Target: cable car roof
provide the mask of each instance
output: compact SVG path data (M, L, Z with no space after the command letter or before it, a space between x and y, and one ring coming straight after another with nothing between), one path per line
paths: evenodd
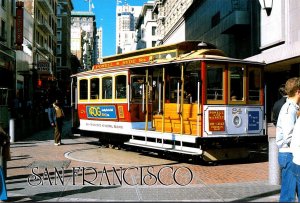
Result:
M133 68L144 67L148 67L162 65L178 63L183 63L193 61L200 61L200 60L221 62L232 63L237 63L250 64L262 66L265 66L265 63L256 62L252 61L246 61L242 59L238 59L226 57L224 52L218 49L201 49L183 54L178 57L170 58L168 57L164 58L154 59L150 56L142 56L133 58L125 59L122 61L113 61L104 63L104 66L99 68L92 70L81 72L73 75L70 77L79 77L84 76L93 75L97 73L107 73L123 71ZM134 63L134 60L143 61L139 63ZM132 63L128 62L125 61L130 59Z

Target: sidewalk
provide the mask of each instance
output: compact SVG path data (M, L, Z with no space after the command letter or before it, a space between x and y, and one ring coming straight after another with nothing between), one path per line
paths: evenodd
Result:
M64 145L58 146L53 146L53 133L51 128L34 134L25 140L16 142L11 145L12 161L8 161L7 178L6 182L8 193L9 201L13 202L32 201L70 202L97 201L186 201L205 202L209 201L218 202L236 201L277 202L279 197L280 185L268 185L268 162L254 163L246 163L218 166L208 166L194 165L190 163L179 163L175 161L135 152L100 147L97 138L72 136L69 131L71 122L67 122L64 128L64 136L63 141ZM174 183L167 186L158 183L152 184L150 176L144 175L144 185L139 184L142 178L130 173L126 175L127 183L123 180L122 184L118 183L115 176L116 185L109 181L113 175L113 167L118 169L134 167L141 168L142 166L151 168L155 170L166 166L175 168L186 167L192 171L194 176L190 184L183 186ZM61 178L55 177L55 169L64 173ZM169 183L171 177L162 177L165 183ZM99 172L96 180L93 169ZM85 173L77 169L86 168ZM180 177L180 181L185 181L185 177ZM88 184L94 182L97 185Z

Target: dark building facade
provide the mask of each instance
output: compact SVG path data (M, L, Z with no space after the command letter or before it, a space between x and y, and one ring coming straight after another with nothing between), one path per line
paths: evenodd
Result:
M239 58L245 58L256 54L260 52L259 48L260 44L260 28L259 24L260 20L260 6L259 1L237 0L215 0L213 1L208 0L204 1L195 1L189 8L184 16L185 20L186 40L196 40L209 42L215 45L229 56Z

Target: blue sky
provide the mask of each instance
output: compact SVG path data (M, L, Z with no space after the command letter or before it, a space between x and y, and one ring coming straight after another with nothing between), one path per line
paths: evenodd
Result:
M97 28L102 27L103 29L103 54L104 58L106 56L115 55L115 40L116 18L115 20L116 12L116 2L117 0L91 0L91 4L92 2L94 6L93 12L95 13L96 17L96 22ZM89 5L87 1L83 0L72 0L73 5L74 7L74 11L88 11L89 9ZM146 0L127 0L127 3L132 6L141 6L148 1ZM125 0L119 0L123 2L124 4Z

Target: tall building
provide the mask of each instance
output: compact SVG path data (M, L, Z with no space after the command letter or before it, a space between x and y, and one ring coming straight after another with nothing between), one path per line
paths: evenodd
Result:
M57 77L59 85L58 85L62 92L68 93L69 92L71 70L71 54L72 56L71 49L71 12L74 8L71 0L58 0L57 9L57 47L56 51ZM68 97L69 99L69 95L65 95Z
M183 23L184 21L184 16L185 12L189 9L194 1L192 0L180 0L176 1L170 0L155 0L153 11L157 16L157 25L158 23L157 31L158 39L157 44L170 44L175 42L184 41L185 41L185 36L184 32L185 27ZM177 34L172 41L168 40L168 35L169 37L170 33L174 33L174 30L180 30L180 34ZM215 4L215 1L211 2Z
M142 9L136 24L136 40L137 46L136 44L136 49L140 49L153 47L155 46L158 39L157 32L156 33L157 27L157 16L156 14L152 12L154 5L154 1L149 1L143 5Z
M96 26L95 15L93 12L77 11L72 11L71 14L71 50L72 54L76 55L80 61L84 70L90 70L95 63L96 65L97 60L96 55L95 57L96 49Z
M33 60L31 64L32 78L32 84L34 92L33 100L37 102L41 102L42 98L46 101L52 102L56 96L55 89L57 85L56 72L56 54L57 40L56 36L57 22L56 14L57 4L57 0L28 0L24 2L24 6L33 19L33 35L32 52Z
M180 0L176 1L170 0L156 0L153 11L158 15L158 32L160 43L165 44L171 44L179 41L194 40L205 41L213 44L224 51L229 56L239 58L246 58L259 52L259 39L260 37L259 18L260 5L258 0L253 1L245 0L216 0L212 1L208 0L199 1L187 0Z
M103 54L103 42L102 44L103 38L103 32L102 27L101 27L97 29L97 38L96 36L97 42L97 50L96 48L97 52L96 54L97 58L97 63L101 63L102 62Z
M135 25L141 11L142 6L131 6L127 4L121 6L117 5L116 12L116 53L123 53L135 50L136 48L135 35L136 37Z

